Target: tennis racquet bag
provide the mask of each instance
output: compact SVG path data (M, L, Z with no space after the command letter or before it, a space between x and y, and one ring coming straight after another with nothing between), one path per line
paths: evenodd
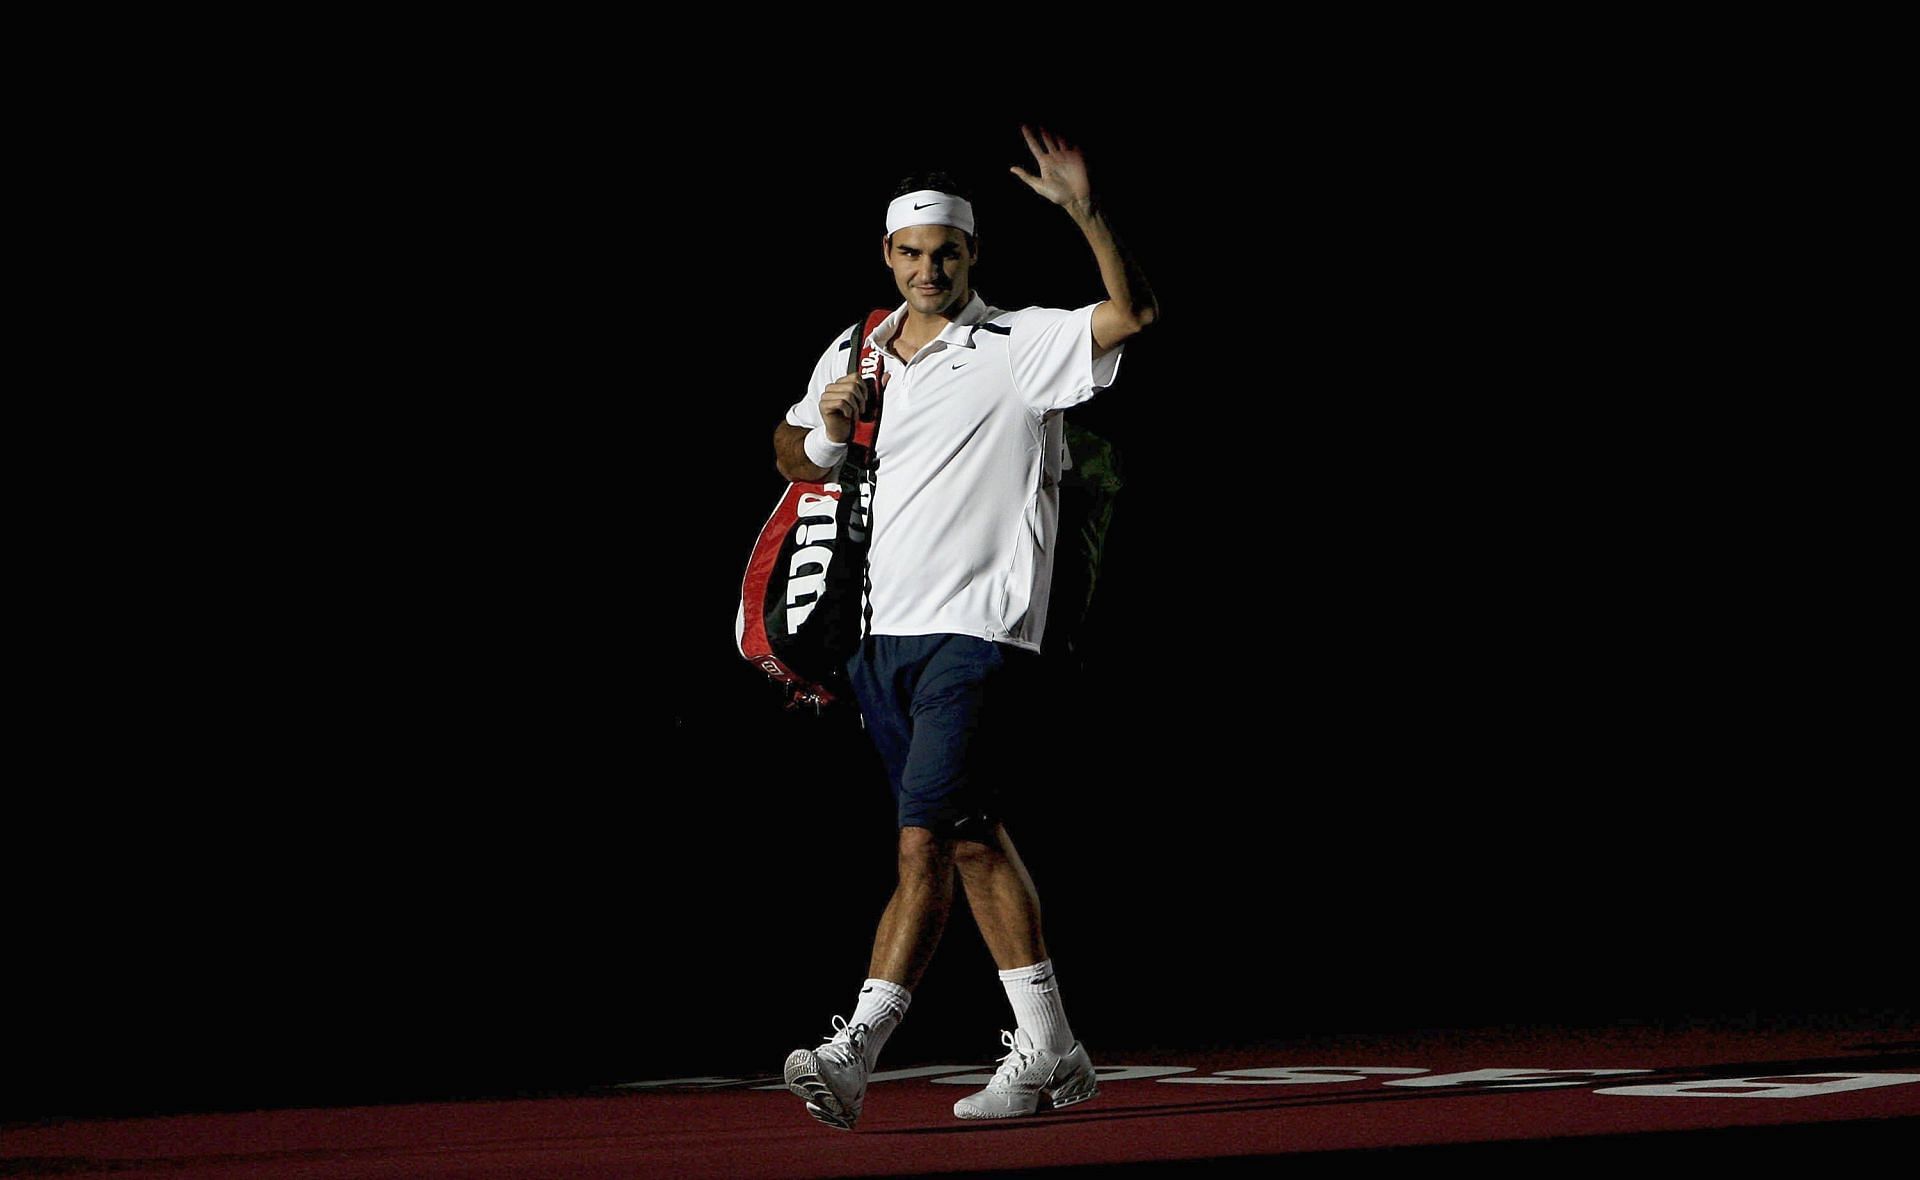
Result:
M874 471L873 449L879 423L881 356L861 342L891 311L877 308L848 334L849 374L857 373L868 381L869 396L843 459L824 482L791 482L759 534L746 570L736 620L736 643L741 655L782 688L788 709L810 704L817 710L847 692L844 663L857 649L865 630L866 577Z

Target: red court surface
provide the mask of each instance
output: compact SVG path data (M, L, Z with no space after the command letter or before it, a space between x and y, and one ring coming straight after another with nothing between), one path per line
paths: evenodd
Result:
M1599 1031L1510 1028L1361 1037L1315 1037L1232 1050L1107 1052L1092 1047L1103 1077L1101 1094L1087 1103L1026 1119L973 1124L952 1118L951 1103L983 1080L982 1065L884 1062L853 1133L819 1126L773 1078L638 1079L622 1088L575 1096L43 1122L5 1128L0 1174L179 1178L808 1177L917 1174L1246 1171L1310 1164L1518 1163L1528 1167L1678 1158L1809 1163L1860 1150L1877 1154L1920 1135L1920 1026L1871 1029L1610 1028Z

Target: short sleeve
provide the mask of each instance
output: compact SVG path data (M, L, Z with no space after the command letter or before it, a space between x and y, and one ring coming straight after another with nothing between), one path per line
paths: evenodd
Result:
M1095 361L1090 323L1096 303L1072 310L1029 306L1015 315L1008 338L1008 350L1015 387L1036 412L1063 409L1082 403L1116 380L1125 344L1118 346Z
M841 346L854 328L850 324L848 330L840 333L819 358L810 377L806 393L786 411L785 420L790 425L811 429L822 424L819 401L824 389L845 372L846 358Z

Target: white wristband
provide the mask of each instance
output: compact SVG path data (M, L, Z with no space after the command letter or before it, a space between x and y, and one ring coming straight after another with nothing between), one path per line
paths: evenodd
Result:
M809 460L819 467L831 468L838 464L845 455L848 444L844 442L833 442L827 438L824 426L812 428L804 440L804 450Z

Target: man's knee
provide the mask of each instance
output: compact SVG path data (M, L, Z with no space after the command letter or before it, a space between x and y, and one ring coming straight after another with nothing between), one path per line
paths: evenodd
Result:
M907 825L899 830L898 853L898 870L901 881L916 880L938 881L941 876L953 872L954 852L951 842L943 839L927 828Z
M992 828L977 832L969 837L954 837L949 842L952 856L961 873L969 877L992 869L1004 861L1005 857L1000 842L1000 827L996 823Z

